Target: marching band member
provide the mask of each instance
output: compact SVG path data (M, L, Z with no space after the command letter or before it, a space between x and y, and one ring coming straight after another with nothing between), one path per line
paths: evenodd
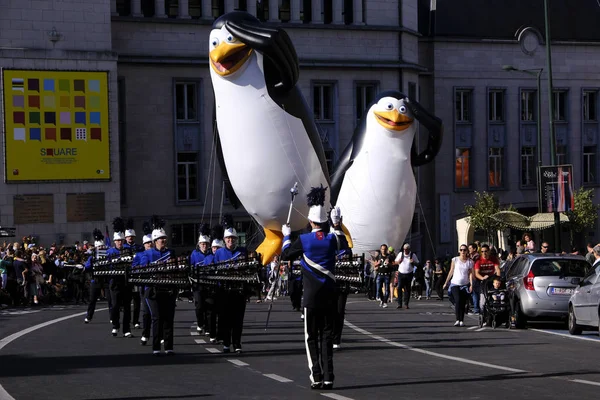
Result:
M200 233L198 240L198 247L191 253L189 262L192 267L197 267L205 265L205 259L207 256L212 255L211 249L209 247L211 243L210 240L210 227L206 224L201 224ZM206 291L200 284L196 283L192 285L197 323L197 327L196 329L199 333L203 333L206 327L205 321L206 313L205 301Z
M132 267L142 265L144 252L151 249L153 247L152 234L152 229L149 222L144 221L143 226L143 242L144 250L135 254L132 263ZM150 311L145 300L141 302L142 314L142 335L140 345L146 345L149 337L150 337L151 319ZM139 291L142 298L144 294L144 287L140 285Z
M93 318L96 306L97 300L100 296L101 290L104 285L101 279L91 276L90 297L86 317L84 320L85 324L89 323ZM94 245L95 255L90 256L85 264L86 272L93 274L93 261L98 258L99 250L103 250L106 249L104 240L104 236L99 229L94 229L93 234L95 240ZM111 295L108 296L109 310L109 319L112 315L112 306Z
M238 290L234 289L228 291L223 298L222 311L219 317L219 324L222 325L223 341L223 353L229 353L231 344L237 354L242 352L241 340L246 303L246 295L244 290ZM214 262L217 263L230 260L239 260L247 258L247 253L246 248L237 246L238 237L230 215L224 216L224 224L225 230L223 235L225 246L217 250L214 256Z
M127 285L124 275L123 277L113 277L110 282L110 291L112 298L112 302L113 306L111 316L111 320L113 325L112 334L116 338L120 327L120 308L123 307L123 331L124 337L132 337L130 326L131 312L131 294L132 290L131 285ZM118 259L125 251L124 244L125 236L124 231L125 225L122 218L118 217L113 220L113 228L114 232L113 237L114 247L109 248L106 253L108 259Z
M338 247L336 237L333 233L326 234L322 229L327 227L327 212L324 206L326 188L321 187L317 188L313 187L307 196L309 211L308 219L313 231L301 235L293 244L290 239L291 231L290 225L285 224L281 227L284 238L281 260L291 260L301 257L304 292L303 302L304 312L305 342L310 373L311 389L332 389L334 380L333 363L333 330L336 311L336 280L334 275L336 258Z
M340 282L337 288L337 301L336 316L334 321L333 344L334 349L341 349L341 338L344 321L346 304L350 288L348 282ZM352 258L352 252L349 246L345 235L342 229L342 217L340 207L335 207L331 212L330 217L334 235L337 241L337 246L338 250L337 255L337 259Z
M173 346L173 335L176 301L178 290L172 288L156 286L146 288L144 297L151 314L152 326L152 340L153 354L159 357L161 346L161 339L164 339L164 346L166 355L174 355ZM176 256L174 251L166 247L167 241L167 236L163 227L165 222L156 216L152 216L152 223L153 228L152 235L152 240L155 247L145 251L142 256L142 265L148 265L152 263L157 263L177 260Z
M221 304L219 304L219 291L213 286L206 287L206 293L205 304L206 314L205 325L206 323L205 335L210 337L209 338L210 343L216 343L221 335L218 322L219 308ZM205 256L204 265L208 265L214 262L214 256L218 249L222 248L224 244L222 240L217 238L223 237L224 233L223 227L221 225L217 225L212 229L211 236L214 238L211 245L212 254Z
M136 235L134 228L134 223L133 219L129 218L126 223L125 238L124 248L129 249L135 254L145 251L144 247L139 245L135 243ZM138 286L133 286L132 288L133 312L133 318L134 328L139 329L140 325L139 319L140 313L141 300L140 287Z

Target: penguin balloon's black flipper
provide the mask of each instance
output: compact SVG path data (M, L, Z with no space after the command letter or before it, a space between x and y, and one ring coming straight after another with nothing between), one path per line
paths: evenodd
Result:
M337 163L331 176L331 187L330 196L332 205L336 205L346 171L351 167L356 157L360 151L365 137L364 133L366 129L366 116L363 117L355 129L353 136L349 144L348 144L339 158Z
M225 190L227 194L230 204L235 208L233 209L238 209L241 203L234 190L229 179L225 163L217 125L216 116L216 106L213 109L213 138L215 145L216 154L217 158L221 171L223 181L225 186Z
M423 124L428 131L428 139L427 148L422 152L419 155L413 145L411 151L411 164L416 167L426 164L432 161L439 151L442 143L444 129L441 119L433 115L423 108L420 104L415 101L405 98L404 103L414 115L416 120Z
M288 35L284 30L277 28L272 28L253 23L253 21L247 20L239 22L228 20L225 23L227 30L244 43L256 50L264 54L266 58L265 67L265 76L267 79L267 84L277 90L288 91L297 84L299 76L299 64L297 54L293 45Z

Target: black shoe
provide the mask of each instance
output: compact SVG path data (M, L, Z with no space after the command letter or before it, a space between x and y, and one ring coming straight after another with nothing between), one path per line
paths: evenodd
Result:
M325 390L329 390L333 389L333 382L329 382L325 381L327 382L323 382L322 389Z
M176 353L172 350L166 350L165 352L167 356L174 356L175 354Z
M224 346L223 349L223 353L230 353L230 348L228 346Z
M312 390L321 389L323 386L323 382L314 382L313 384L312 382L310 386Z

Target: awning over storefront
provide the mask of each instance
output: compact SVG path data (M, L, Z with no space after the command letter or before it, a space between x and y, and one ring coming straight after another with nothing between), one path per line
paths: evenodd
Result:
M511 211L502 211L493 215L492 218L506 225L511 228L526 231L536 231L545 229L554 226L554 213L539 213L529 217L523 215L517 212ZM568 216L560 212L560 224L569 222Z

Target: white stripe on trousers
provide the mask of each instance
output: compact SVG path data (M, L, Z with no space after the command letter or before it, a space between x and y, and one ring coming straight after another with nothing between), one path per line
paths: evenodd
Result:
M308 342L308 338L309 336L307 326L307 309L305 306L304 311L304 319L305 341L305 345L307 356L308 361L308 365L310 373L309 378L310 376L311 383L315 383L313 376L313 372L312 369L313 365L309 347Z

